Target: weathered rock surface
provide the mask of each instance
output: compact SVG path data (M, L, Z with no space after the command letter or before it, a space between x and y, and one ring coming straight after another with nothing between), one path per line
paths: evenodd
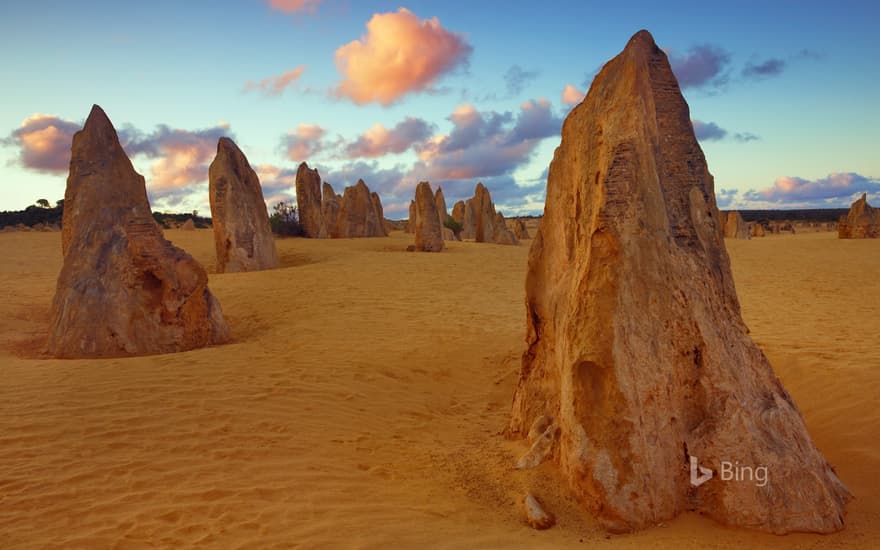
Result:
M551 418L543 414L533 422L527 436L530 446L529 450L518 459L515 468L518 469L528 469L533 468L541 464L553 450L560 431Z
M732 211L725 214L721 213L726 222L724 226L724 235L726 238L741 239L749 240L750 234L748 225L744 220L738 211Z
M342 197L336 193L329 183L324 182L322 189L322 201L321 206L322 218L323 236L330 237L336 230L336 226L338 218Z
M121 146L111 122L98 106L94 106L82 130L74 135L63 217L62 248L64 259L51 309L47 351L57 357L105 357L152 354L182 351L228 341L229 332L218 302L208 289L206 272L190 255L166 241L152 216L146 193L144 178L136 172Z
M345 189L342 198L336 226L332 238L343 238L380 237L386 236L384 221L381 205L378 195L370 192L363 180L359 180L356 185Z
M475 239L476 233L477 216L472 199L468 199L464 204L463 212L462 227L460 234L463 239Z
M444 246L441 229L440 219L435 200L435 196L431 189L430 182L420 182L416 188L415 199L415 215L414 226L416 251L427 252L441 252Z
M224 137L219 139L216 156L209 168L209 196L217 262L216 269L218 273L255 271L278 268L279 260L259 179L256 173L251 167L244 154L231 139Z
M298 167L295 179L295 187L299 219L304 237L313 238L327 238L327 232L322 213L321 178L317 169L309 169L307 163L303 162Z
M466 202L466 220L469 210L472 217L473 237L476 242L494 242L495 208L488 190L482 183L478 183L475 189L474 196Z
M443 194L442 188L438 188L435 194L435 201L440 221L442 237L444 241L461 241L460 237L451 229L447 225L448 221L453 219L449 214L447 210L445 198Z
M192 218L188 218L181 226L180 229L186 231L192 231L196 229Z
M750 236L754 238L755 237L764 237L766 233L763 225L759 222L755 222L750 225Z
M460 224L464 224L465 206L465 202L460 200L453 205L451 217Z
M863 194L861 198L852 204L850 210L846 216L842 216L838 224L838 238L843 239L876 238L880 237L880 209L870 206L867 202L867 195Z
M415 231L416 206L414 199L409 206L409 216L407 222L406 229L405 233L414 233Z
M379 195L375 192L371 192L370 194L373 211L378 219L377 235L367 235L370 236L388 236L388 227L385 220L383 207Z
M458 241L460 240L452 230L447 227L441 227L441 234L444 241Z
M475 186L474 196L463 203L459 202L454 206L452 218L457 221L461 217L462 230L459 235L463 239L472 239L478 242L487 242L499 244L519 244L513 232L509 230L503 217L496 211L488 189L481 182Z
M523 499L523 503L526 519L526 523L531 527L537 530L545 530L555 525L555 517L550 513L546 511L538 499L529 492Z
M620 532L655 525L687 510L697 511L722 523L780 533L803 531L826 533L842 529L848 492L811 440L798 409L742 321L714 194L714 183L694 134L688 109L666 57L645 30L632 37L625 50L602 68L584 101L568 115L549 173L544 218L531 247L526 285L527 342L507 432L510 437L524 437L535 419L547 415L561 430L552 454L576 495L607 529ZM718 475L697 486L691 484L688 466L692 458L718 473L725 463L768 468L769 482L723 480Z
M493 222L492 235L493 233L493 242L497 244L510 245L516 245L520 243L514 233L508 227L505 219L502 214L499 212L495 214Z
M514 234L517 239L530 239L531 237L528 231L525 221L518 218L512 221L513 225L513 230Z

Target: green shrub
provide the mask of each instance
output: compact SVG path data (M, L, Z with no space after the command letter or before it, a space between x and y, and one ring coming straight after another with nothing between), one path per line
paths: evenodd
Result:
M299 221L298 216L297 206L283 201L276 204L273 208L274 212L269 218L271 230L276 235L286 237L302 236L302 228Z
M452 231L457 237L463 229L463 224L448 216L444 222L444 226Z

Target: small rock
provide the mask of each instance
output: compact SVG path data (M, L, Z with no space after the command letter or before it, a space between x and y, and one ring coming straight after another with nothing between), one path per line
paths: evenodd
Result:
M537 530L545 530L555 525L555 517L550 513L545 511L539 500L529 492L525 497L523 501L526 517L526 521L529 526Z

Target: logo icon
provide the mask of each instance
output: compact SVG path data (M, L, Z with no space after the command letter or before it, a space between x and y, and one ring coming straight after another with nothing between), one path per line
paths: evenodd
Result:
M694 456L690 456L690 482L692 486L697 487L710 480L713 476L713 472L711 469L700 466L698 457Z

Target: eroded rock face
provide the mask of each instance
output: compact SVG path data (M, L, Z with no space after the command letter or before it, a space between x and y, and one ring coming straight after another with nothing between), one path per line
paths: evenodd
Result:
M189 219L188 219L181 225L180 229L186 231L192 231L196 229L192 218Z
M446 220L450 217L447 210L445 198L443 193L442 188L438 187L434 197L436 208L438 215L441 227L444 227Z
M476 239L476 234L477 216L473 200L469 199L464 203L461 236L464 239Z
M405 233L414 233L415 231L416 205L414 199L409 206L409 216L408 218Z
M384 217L384 212L380 197L375 191L370 194L372 206L372 209L378 219L378 224L377 235L367 235L370 236L388 236L388 226Z
M209 195L217 262L217 273L255 271L278 268L279 260L259 179L243 153L231 139L224 137L219 140L216 156L209 168Z
M451 216L454 220L460 224L464 224L465 206L465 202L460 200L454 204Z
M512 231L508 229L503 217L496 213L489 191L481 182L475 186L474 196L462 204L460 200L454 207L452 217L458 221L457 215L461 217L462 230L459 235L463 239L472 239L477 242L486 242L500 244L518 244L518 240Z
M114 128L100 107L94 106L82 130L74 135L63 217L62 245L64 260L51 309L47 351L55 357L105 357L154 354L188 350L227 341L229 332L219 304L207 287L208 278L204 269L188 254L167 241L152 216L146 193L144 178L136 172L121 146Z
M327 238L327 230L323 223L321 187L321 178L317 169L309 169L307 163L303 162L298 167L295 180L295 187L299 219L304 237L313 238Z
M415 199L415 221L414 225L415 239L415 250L423 252L440 252L444 247L439 214L436 207L435 196L428 182L420 182L416 188Z
M475 189L474 196L468 200L466 204L470 203L472 209L474 238L475 242L494 242L495 213L495 208L488 190L482 183L478 183Z
M529 239L531 238L524 220L518 218L513 220L514 228L513 227L514 234L517 239Z
M332 235L335 231L342 197L336 194L332 187L329 183L324 181L322 191L322 203L321 207L323 224L322 226L324 231L322 234L328 237Z
M691 509L723 523L778 533L801 531L827 533L842 529L848 492L812 442L797 408L742 321L714 193L714 183L691 127L689 111L664 53L643 30L597 75L585 100L568 115L549 173L544 217L530 250L527 280L527 343L507 434L524 438L535 421L546 415L560 430L551 453L579 499L609 531L625 531L652 526ZM716 476L695 487L688 471L693 458L701 466L721 473L724 463L767 468L768 483L729 481Z
M497 244L511 245L515 245L519 244L518 240L513 231L508 228L506 221L502 214L499 212L495 214L492 228L493 242Z
M344 191L335 230L332 236L338 238L382 237L386 236L383 216L381 208L381 202L377 194L371 193L363 180L359 180L355 186L347 187Z
M738 211L732 211L727 213L725 218L726 222L724 226L724 236L728 238L741 239L749 240L750 234L748 225L744 220ZM723 212L721 216L725 216Z
M870 206L867 202L867 195L863 194L861 198L852 204L849 212L846 216L842 216L838 225L838 238L843 239L874 238L880 237L880 209Z
M755 237L764 237L766 233L763 224L756 222L750 225L750 236L754 238Z

